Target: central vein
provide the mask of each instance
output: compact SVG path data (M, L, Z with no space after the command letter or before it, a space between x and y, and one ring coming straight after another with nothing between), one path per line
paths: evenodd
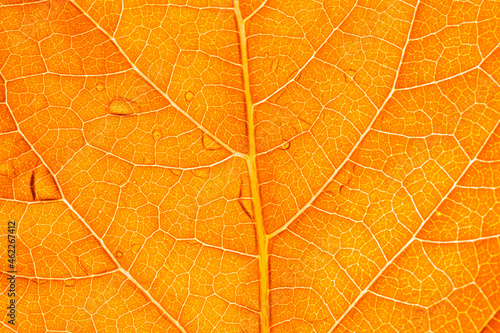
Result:
M245 24L240 10L239 1L235 0L234 4L237 24L240 38L240 47L245 93L245 100L248 130L249 148L249 152L246 159L249 171L251 189L254 212L254 219L256 227L257 240L259 259L260 289L260 320L261 332L266 333L270 331L269 282L268 238L266 234L263 221L262 210L257 172L254 120L254 107L251 99L247 46Z

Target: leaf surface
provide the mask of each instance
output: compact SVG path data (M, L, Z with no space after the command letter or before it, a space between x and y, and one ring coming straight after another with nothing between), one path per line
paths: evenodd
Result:
M2 331L35 332L499 332L500 328L500 2L491 0L440 1L177 0L116 1L104 0L37 1L1 0L0 9L0 191L2 304L8 304L7 219L17 220L17 324L14 328L3 314Z

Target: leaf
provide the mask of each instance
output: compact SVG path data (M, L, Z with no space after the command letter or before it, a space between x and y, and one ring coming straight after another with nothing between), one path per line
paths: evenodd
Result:
M17 221L16 326L11 325L5 311L3 332L498 332L500 304L500 3L492 0L361 1L255 0L61 1L2 0L0 7L0 134L1 304L8 304L7 220Z

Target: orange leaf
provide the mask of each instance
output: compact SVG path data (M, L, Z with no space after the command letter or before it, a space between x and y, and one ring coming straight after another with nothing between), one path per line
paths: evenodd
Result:
M2 332L327 332L500 332L500 5L499 1L406 0L361 1L263 0L160 0L156 1L58 0L0 0L0 255ZM9 248L9 220L16 221L15 298L9 294L12 263ZM15 299L15 326L5 306Z

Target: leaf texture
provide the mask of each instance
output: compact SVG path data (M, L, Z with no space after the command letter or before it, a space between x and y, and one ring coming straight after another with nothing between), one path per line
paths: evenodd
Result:
M500 2L493 0L344 0L39 0L0 0L0 137L1 303L7 305L7 219L18 220L17 325L12 327L4 314L0 332L327 332L500 332Z

